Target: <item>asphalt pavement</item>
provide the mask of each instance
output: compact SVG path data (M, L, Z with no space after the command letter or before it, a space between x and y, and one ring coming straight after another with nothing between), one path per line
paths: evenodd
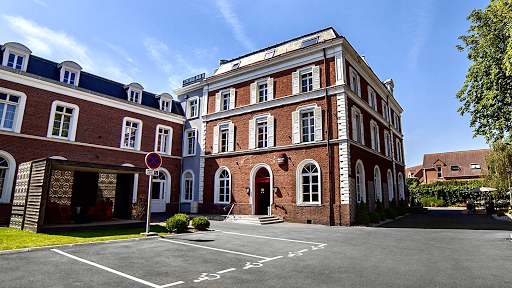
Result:
M447 224L453 218L454 223L463 223L453 214L438 210L419 218L415 215L409 215L378 228L334 227L315 225L285 223L263 226L248 225L226 222L212 221L211 231L191 233L140 240L112 242L108 244L98 244L56 247L49 249L11 254L0 254L0 286L5 287L224 287L474 287L509 287L512 282L510 267L512 252L511 229L507 230L499 221L492 219L486 229L477 229L466 224L455 228ZM463 218L467 221L487 221L486 216L482 218ZM416 221L422 222L426 227L412 227ZM436 228L428 219L441 226ZM497 229L491 229L493 223Z

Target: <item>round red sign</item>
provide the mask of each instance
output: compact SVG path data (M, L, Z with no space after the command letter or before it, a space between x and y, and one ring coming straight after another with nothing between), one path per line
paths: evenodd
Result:
M160 167L162 163L162 159L160 155L158 153L152 152L150 153L148 153L145 157L145 162L148 168L151 169L156 169Z

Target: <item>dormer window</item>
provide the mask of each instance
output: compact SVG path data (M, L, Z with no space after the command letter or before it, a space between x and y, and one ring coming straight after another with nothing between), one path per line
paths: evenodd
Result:
M142 94L143 88L140 84L136 83L131 83L127 85L123 88L127 89L127 99L128 101L136 103L141 104L142 98Z
M19 43L14 42L10 42L1 46L1 50L3 51L3 58L2 65L5 66L10 67L14 69L22 71L26 71L28 63L29 56L32 51L25 46Z
M267 51L265 55L265 59L268 59L273 57L274 55L274 50L269 50L271 51Z
M233 63L232 70L239 68L240 63L238 62L234 64Z
M170 94L166 93L162 93L162 94L156 96L157 99L159 99L160 110L168 112L171 112L172 107L171 105L172 101L172 97Z
M306 40L302 42L302 47L304 47L312 45L317 43L318 42L318 38L314 38L312 39Z
M82 67L76 63L72 61L65 61L61 63L56 67L60 68L60 82L76 86L78 86L80 74Z

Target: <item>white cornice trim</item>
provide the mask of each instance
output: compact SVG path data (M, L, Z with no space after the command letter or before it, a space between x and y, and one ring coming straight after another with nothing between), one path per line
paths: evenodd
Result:
M95 148L111 150L129 153L143 154L144 155L148 153L154 151L141 151L130 149L113 147L101 145L65 140L53 138L44 137L31 135L17 133L4 131L0 131L0 135L4 135L16 137L25 138L43 141L47 141L59 143L75 145L88 147ZM179 156L168 155L164 154L160 154L160 156L168 158L179 159L183 158Z
M259 62L241 68L234 73L230 72L209 78L205 79L205 83L209 84L209 90L211 91L246 81L267 77L269 74L306 65L323 59L323 49L326 48L326 57L334 57L334 53L341 49L335 48L335 44L339 46L344 40L344 38L339 38L319 44L311 49L308 49L295 51L287 55L282 55Z
M13 73L6 70L0 69L0 79L21 84L32 87L56 93L83 100L88 101L123 110L136 113L154 118L176 123L183 124L186 120L184 116L174 115L170 115L156 109L135 104L128 103L128 101L103 94L91 91L88 93L80 90L75 87L71 88L63 85L54 84L47 81L35 78L18 73Z
M321 146L327 143L326 139L321 141L309 142L303 143L286 145L282 146L278 146L263 148L254 149L237 151L231 152L225 152L206 155L201 157L210 158L216 158L228 156L232 156L250 154L255 154L265 152L281 151L285 149L291 150L292 149L302 149L308 147Z

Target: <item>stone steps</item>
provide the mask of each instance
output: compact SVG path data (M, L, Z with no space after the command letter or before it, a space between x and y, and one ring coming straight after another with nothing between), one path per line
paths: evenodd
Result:
M281 218L274 216L249 215L248 215L230 215L224 220L227 221L241 224L256 225L262 225L275 224L285 222Z

